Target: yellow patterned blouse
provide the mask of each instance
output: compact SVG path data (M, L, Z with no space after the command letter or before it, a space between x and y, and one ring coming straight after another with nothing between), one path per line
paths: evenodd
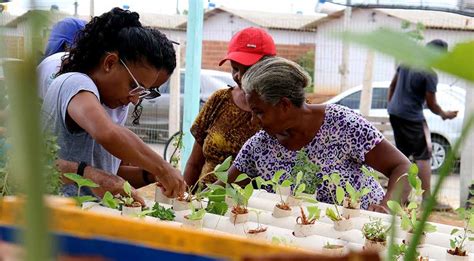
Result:
M234 159L245 142L257 132L260 128L251 124L251 112L247 112L237 107L232 98L232 88L227 89L218 90L211 96L202 109L191 128L191 132L197 142L202 146L205 163L201 171L201 175L208 173L214 169L216 165L222 162L229 156L233 156ZM211 175L204 179L206 183L216 181L216 177Z

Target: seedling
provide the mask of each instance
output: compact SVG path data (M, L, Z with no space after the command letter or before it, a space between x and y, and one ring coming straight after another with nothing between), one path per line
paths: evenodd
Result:
M417 164L412 164L409 169L408 173L400 177L407 176L409 183L412 188L409 197L409 203L406 208L402 208L399 202L391 200L387 202L387 205L392 212L401 216L401 228L409 233L413 233L420 224L418 218L420 214L421 210L419 209L419 205L414 201L424 193L421 187L421 179L417 176L418 172ZM436 228L433 224L426 223L424 227L423 234L427 233L436 232Z
M184 217L188 219L189 220L202 220L205 214L206 214L206 210L205 209L201 209L197 210L194 206L192 206L191 211L192 212Z
M227 204L225 202L225 189L221 188L218 188L214 190L209 191L211 192L207 194L208 199L208 203L206 209L207 212L210 213L223 216L227 212L228 208Z
M387 238L387 233L390 227L383 225L381 218L370 218L371 222L364 224L363 229L362 227L362 232L365 238L371 241L378 242L386 242Z
M249 234L256 234L265 232L269 228L262 226L262 225L259 220L260 220L260 213L261 215L262 211L255 210L251 210L251 211L256 213L257 219L257 227L255 229L251 229L246 232Z
M168 208L168 209L158 203L155 203L152 209L152 212L146 214L152 217L158 218L161 220L173 221L175 217L175 215L174 211L170 208Z
M303 172L298 172L294 183L294 188L291 193L290 196L298 200L302 200L306 202L313 203L317 203L317 201L311 196L306 196L304 193L304 192L306 188L306 184L304 183L302 183L303 177ZM288 201L290 198L291 197L288 197Z
M348 193L349 197L348 205L347 207L352 209L356 209L359 204L360 204L361 200L361 198L370 193L371 190L370 189L365 187L360 190L356 190L348 181L346 184L346 192Z
M468 256L465 246L466 241L474 241L474 237L468 237L468 233L474 233L474 210L465 210L464 208L460 208L456 210L461 219L465 220L465 225L462 230L455 228L451 231L451 235L454 236L450 241L450 248L447 252L452 255L459 256Z
M306 225L311 225L315 223L321 216L321 209L318 208L320 207L314 206L308 206L307 208L308 212L308 216L307 217L302 207L300 207L301 215L297 217L296 222L297 224Z
M342 220L342 216L339 211L337 205L341 205L344 199L345 193L342 187L339 186L341 178L339 174L338 173L334 173L332 174L323 176L323 180L328 182L330 186L336 187L335 188L335 193L330 193L331 196L334 203L335 203L335 208L334 206L335 212L333 209L329 208L326 209L326 216L335 222L336 221L340 221Z
M109 208L116 209L118 209L120 204L120 200L116 198L108 191L104 194L104 195L102 199L101 204Z
M125 182L123 185L123 189L126 195L127 196L122 196L121 198L123 205L127 206L128 207L141 207L141 205L139 202L135 201L133 197L132 196L132 188L130 184L126 181Z
M96 188L100 186L98 185L92 181L77 174L73 173L67 173L63 175L69 179L75 182L78 188L78 192L76 197L74 197L74 198L79 206L86 202L96 201L97 199L96 197L88 195L84 196L80 196L82 186L83 187L85 187Z
M405 242L400 243L402 244L395 244L393 245L394 253L394 260L402 260L402 259L407 251L408 247ZM416 259L417 261L420 260L420 261L424 260L422 256L421 258L420 255L420 254L417 250L416 252L416 256L420 257L418 258Z
M290 187L293 183L289 180L284 180L280 185L280 180L282 176L285 172L284 170L280 170L276 172L275 173L271 179L272 180L270 180L264 183L271 186L273 191L274 191L279 195L280 199L279 203L277 203L277 207L283 210L291 210L291 208L285 200L283 199L282 190L283 187Z

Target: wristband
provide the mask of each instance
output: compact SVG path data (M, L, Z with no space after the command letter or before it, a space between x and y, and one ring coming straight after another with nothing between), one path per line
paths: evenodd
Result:
M81 176L84 176L84 170L87 166L87 163L82 161L81 161L78 166L77 171L76 173Z

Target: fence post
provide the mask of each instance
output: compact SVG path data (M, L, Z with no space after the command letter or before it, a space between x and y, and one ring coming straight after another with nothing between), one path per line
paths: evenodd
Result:
M202 56L203 15L203 0L189 0L189 10L187 26L186 62L185 88L184 95L184 104L183 127L182 129L184 134L183 141L183 148L181 158L181 170L185 167L187 160L190 156L194 140L190 132L190 128L199 111L200 89L200 72Z
M181 106L181 68L180 57L181 45L174 45L176 53L176 67L174 72L171 76L170 81L170 91L169 116L168 133L168 137L171 137L172 135L180 130Z
M372 96L372 89L373 69L374 55L374 51L370 50L367 50L367 55L365 67L363 83L363 87L361 92L360 105L360 113L365 117L369 116L370 108L371 110Z
M461 207L465 206L468 196L469 192L469 188L471 184L474 179L474 135L471 133L464 142L461 154L460 179L460 201ZM463 124L467 123L465 122L474 111L474 101L473 97L474 93L474 87L472 83L469 83L466 89L464 120Z

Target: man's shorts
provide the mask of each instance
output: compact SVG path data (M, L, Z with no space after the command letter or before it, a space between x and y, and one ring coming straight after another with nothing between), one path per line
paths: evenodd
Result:
M431 160L431 138L429 134L429 130L427 126L426 121L410 121L390 114L390 121L394 134L396 146L405 156L409 158L412 156L414 160Z

